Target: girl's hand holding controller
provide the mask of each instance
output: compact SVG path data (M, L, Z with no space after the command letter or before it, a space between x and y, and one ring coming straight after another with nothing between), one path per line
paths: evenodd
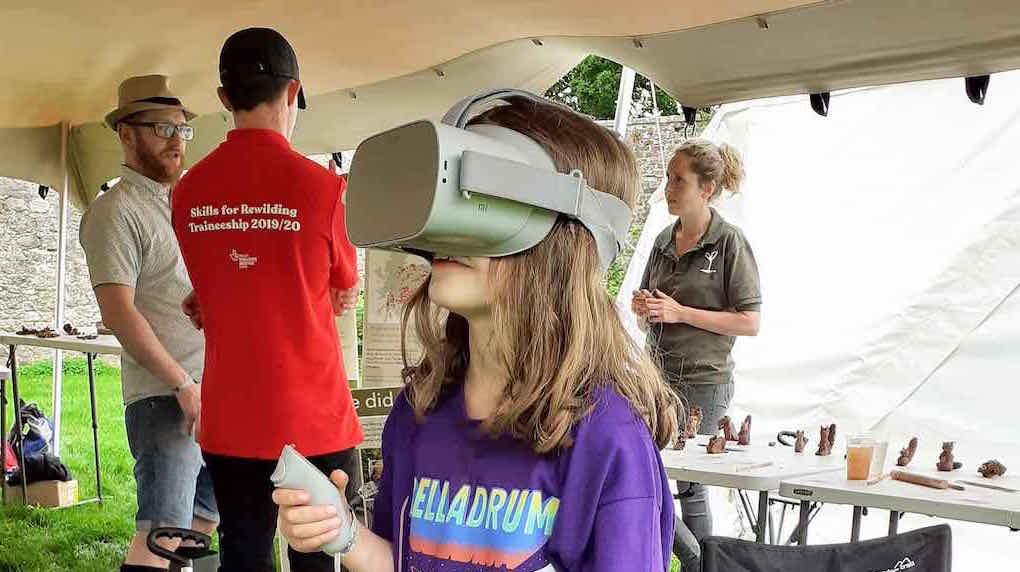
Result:
M343 523L335 505L308 506L310 499L309 494L302 490L281 488L275 490L272 496L273 500L280 508L280 530L292 548L300 552L314 552L321 551L325 545L336 539L340 534ZM330 478L342 495L348 481L348 476L342 470L335 470Z
M284 536L295 550L305 552L324 551L330 554L348 554L355 544L357 522L344 494L349 476L338 469L331 474L332 482L310 462L299 454L291 445L284 447L278 465L271 478L276 488L272 498L280 508L280 529Z

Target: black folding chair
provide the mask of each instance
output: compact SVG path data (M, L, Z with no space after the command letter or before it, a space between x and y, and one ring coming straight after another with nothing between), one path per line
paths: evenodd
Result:
M800 571L825 572L951 572L951 531L948 525L938 525L893 536L853 543L809 546L779 546L721 537L709 537L702 541L702 572L791 572Z

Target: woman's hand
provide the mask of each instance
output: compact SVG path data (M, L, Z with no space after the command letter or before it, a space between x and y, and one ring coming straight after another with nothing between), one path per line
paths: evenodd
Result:
M686 307L681 305L669 296L656 289L653 293L653 296L645 299L645 304L647 308L647 317L650 322L661 323L681 323L686 322L684 318Z
M276 489L272 496L273 501L279 506L280 530L292 548L300 552L317 552L340 533L341 520L335 506L307 506L310 497L305 491L290 489ZM343 496L349 478L342 470L335 470L330 477ZM357 526L356 522L351 524Z
M634 290L632 294L632 303L631 308L633 313L640 318L647 318L648 310L646 303L646 296L641 290Z

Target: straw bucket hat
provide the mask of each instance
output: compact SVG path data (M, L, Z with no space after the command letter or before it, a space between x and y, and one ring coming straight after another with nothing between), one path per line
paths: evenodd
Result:
M170 91L169 78L163 75L146 75L127 78L121 83L118 90L118 107L105 116L105 122L111 129L116 129L117 124L128 116L142 111L168 109L176 109L182 111L188 121L197 116L184 107L180 99Z

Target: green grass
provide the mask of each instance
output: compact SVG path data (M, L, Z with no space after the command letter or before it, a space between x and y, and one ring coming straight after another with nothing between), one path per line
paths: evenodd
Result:
M132 472L133 461L128 450L124 422L119 369L96 363L96 391L102 465L104 502L102 506L90 505L58 510L17 507L0 507L0 571L110 571L118 568L134 533L135 484ZM87 372L84 359L65 360L63 384L62 443L61 459L78 481L80 498L92 498L96 492ZM51 410L51 364L46 361L19 367L19 386L23 400L40 403L45 412ZM13 402L8 384L7 431L13 420Z

